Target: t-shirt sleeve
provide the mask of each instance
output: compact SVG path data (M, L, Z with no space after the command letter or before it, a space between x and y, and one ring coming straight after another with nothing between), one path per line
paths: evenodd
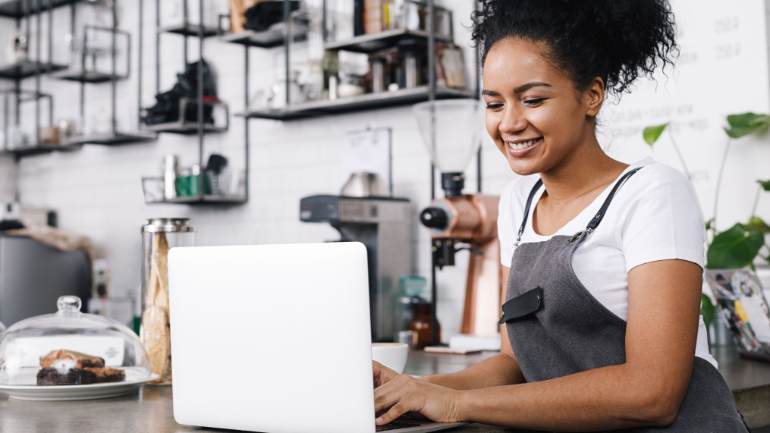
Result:
M669 178L657 181L639 191L637 198L627 212L621 231L621 242L626 264L626 271L645 263L670 259L679 259L688 261L704 267L705 255L705 227L699 203L689 180L677 173Z
M500 196L497 223L500 248L500 256L501 264L506 267L510 267L513 255L515 236L515 225L513 215L513 210L511 206L511 196L513 192L512 183L505 187Z

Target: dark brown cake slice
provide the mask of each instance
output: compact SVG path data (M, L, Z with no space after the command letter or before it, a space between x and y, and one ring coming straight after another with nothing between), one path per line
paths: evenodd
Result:
M85 370L94 374L96 378L96 383L119 382L125 380L125 374L124 370L116 368L85 368Z
M43 368L38 371L37 376L37 385L45 386L58 385L77 385L116 382L120 382L126 379L124 370L115 368L73 368L64 373L54 368Z
M37 374L37 385L47 386L54 385L71 385L90 384L97 383L97 377L96 373L85 369L73 368L63 374L54 368L41 368Z

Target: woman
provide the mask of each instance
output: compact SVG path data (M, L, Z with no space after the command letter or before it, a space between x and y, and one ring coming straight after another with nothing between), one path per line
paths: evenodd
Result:
M677 50L673 17L667 0L486 0L475 15L473 36L483 49L483 90L487 131L518 177L501 195L498 226L508 287L501 321L504 325L502 353L458 373L418 378L401 375L375 363L375 404L380 426L411 410L437 421L468 421L541 430L576 431L618 430L684 432L747 432L729 390L709 354L705 329L699 313L705 234L697 200L687 179L675 170L649 160L630 166L606 156L596 139L597 117L608 93L622 95L639 75L651 75L658 66L669 64Z

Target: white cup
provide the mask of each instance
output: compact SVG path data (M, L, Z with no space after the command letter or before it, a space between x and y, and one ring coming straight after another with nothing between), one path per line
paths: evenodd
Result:
M403 373L407 361L409 345L403 343L372 343L372 359L393 370L400 374Z

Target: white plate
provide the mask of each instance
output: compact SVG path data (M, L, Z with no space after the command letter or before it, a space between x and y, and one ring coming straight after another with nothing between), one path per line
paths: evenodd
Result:
M45 401L87 400L114 397L130 393L142 385L158 378L156 374L147 375L126 369L126 380L119 382L79 385L38 386L34 385L0 385L0 393L5 393L11 398L20 400Z

